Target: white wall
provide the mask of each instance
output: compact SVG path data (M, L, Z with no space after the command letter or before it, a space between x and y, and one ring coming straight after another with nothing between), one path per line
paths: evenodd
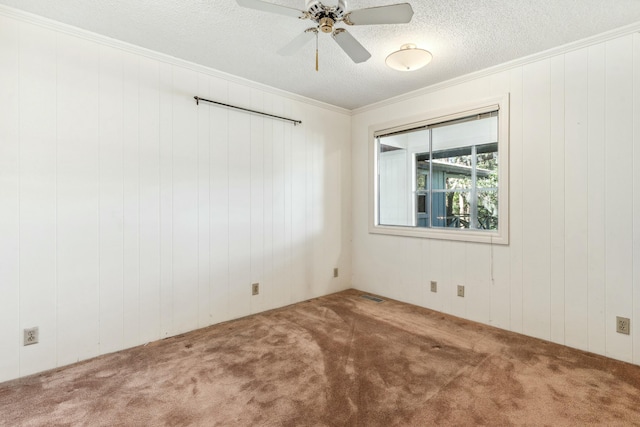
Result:
M640 36L637 32L604 42L465 80L355 112L352 122L353 157L353 286L469 319L627 361L640 363ZM369 193L368 154L374 143L367 138L370 126L508 93L510 97L510 244L506 246L368 234ZM631 317L631 336L615 333L615 316ZM465 298L455 297L455 285L466 285ZM429 292L430 280L438 281L438 293Z
M0 14L0 382L223 321L348 288L350 275L350 118L347 112L231 78L215 72L118 44L60 26L35 23ZM196 107L194 95L303 120L300 126L205 104ZM40 344L22 347L22 328L40 327ZM261 294L252 298L250 283L260 282ZM333 267L340 267L340 278L332 278Z

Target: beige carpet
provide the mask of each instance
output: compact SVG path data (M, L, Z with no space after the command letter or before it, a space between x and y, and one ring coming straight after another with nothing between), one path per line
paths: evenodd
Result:
M640 425L640 367L455 318L421 308L389 300L379 304L360 297L361 292L351 290L204 329L27 378L0 384L0 425L175 426L398 426L461 425Z

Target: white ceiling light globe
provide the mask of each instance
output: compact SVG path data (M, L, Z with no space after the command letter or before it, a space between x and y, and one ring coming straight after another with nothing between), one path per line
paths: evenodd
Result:
M401 71L415 71L425 66L431 61L433 56L430 52L423 49L418 49L415 44L405 44L401 46L400 50L394 52L387 56L385 62L390 68Z

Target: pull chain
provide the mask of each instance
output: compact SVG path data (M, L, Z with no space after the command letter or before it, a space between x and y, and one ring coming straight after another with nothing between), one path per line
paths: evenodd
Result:
M318 51L318 34L317 30L315 34L316 36L316 64L315 68L318 73L319 68Z

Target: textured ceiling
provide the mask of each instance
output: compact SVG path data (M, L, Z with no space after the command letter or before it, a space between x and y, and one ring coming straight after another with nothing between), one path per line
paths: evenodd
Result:
M366 63L354 64L328 34L319 34L320 72L315 71L315 47L313 41L291 57L278 56L275 52L310 25L310 21L260 12L240 7L234 0L1 0L3 4L248 79L344 108L353 109L485 68L640 21L640 0L409 0L415 13L410 24L348 27L350 31L373 55ZM385 57L405 43L414 43L434 54L432 63L419 71L408 73L391 70L384 65ZM405 0L353 0L347 2L347 10L397 3ZM304 10L304 0L270 0L275 3ZM326 0L326 4L335 4L338 0Z

